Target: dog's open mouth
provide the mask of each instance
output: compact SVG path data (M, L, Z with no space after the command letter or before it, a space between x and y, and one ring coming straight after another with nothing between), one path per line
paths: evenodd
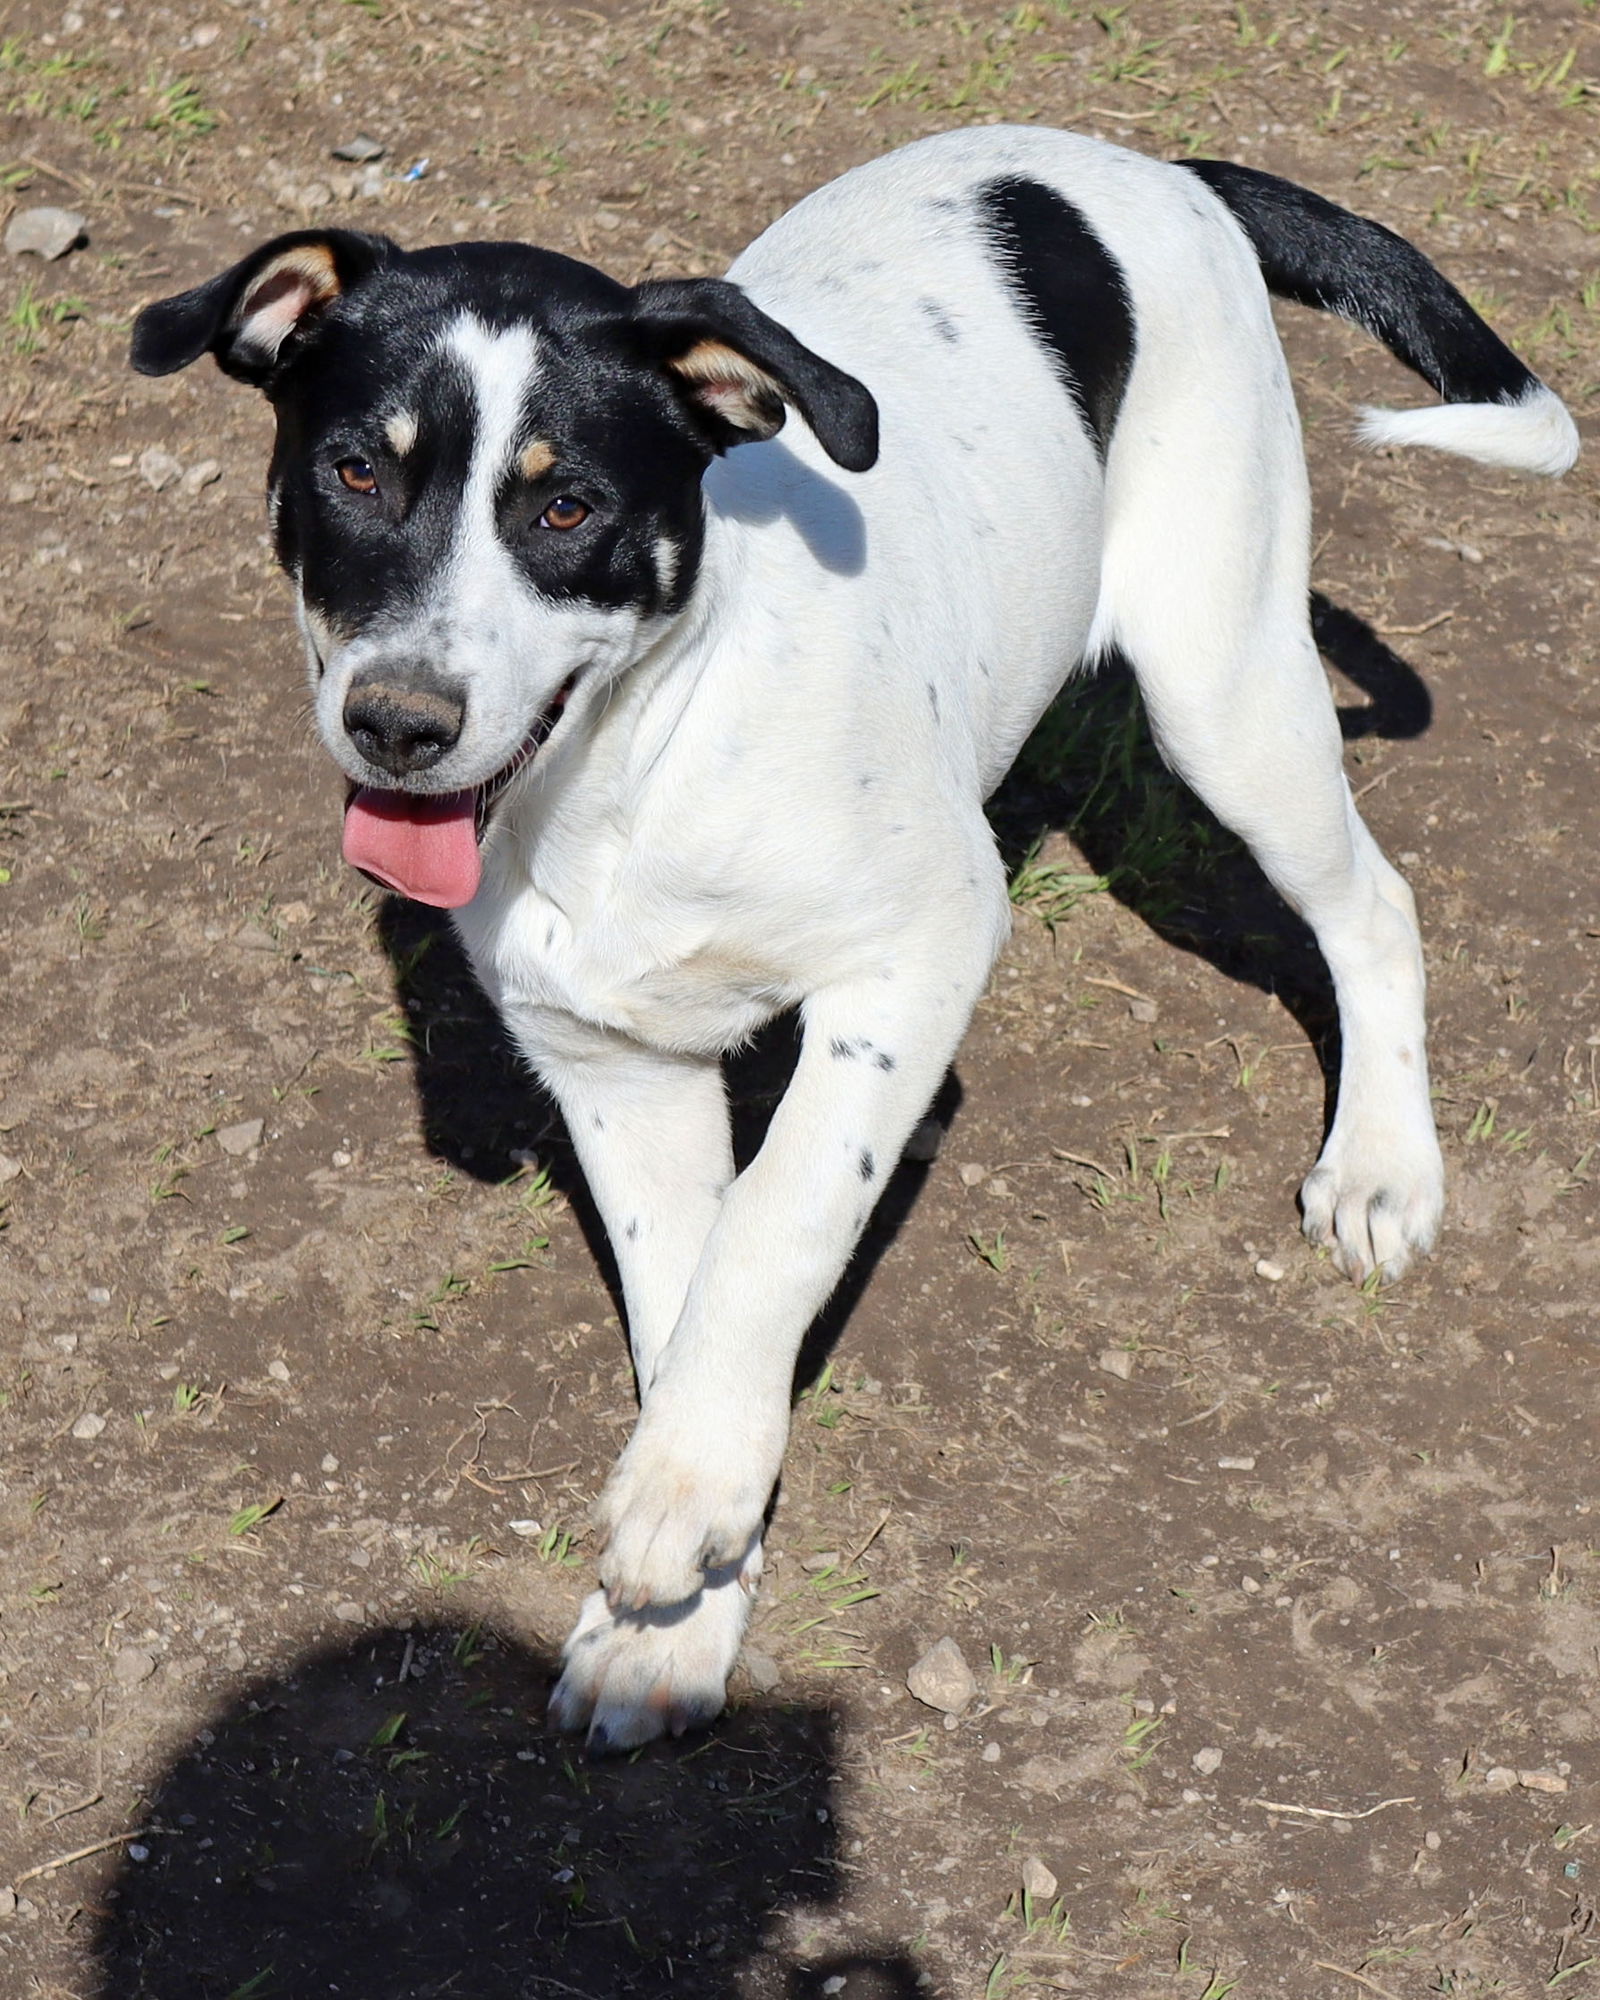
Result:
M439 909L461 907L473 900L482 878L480 844L494 806L514 777L531 761L554 728L571 693L576 676L568 676L508 764L480 786L451 793L423 794L370 786L352 786L346 803L342 848L344 860L381 885Z

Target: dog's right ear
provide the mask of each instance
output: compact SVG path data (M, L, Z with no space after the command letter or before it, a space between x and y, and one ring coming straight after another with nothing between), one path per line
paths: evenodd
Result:
M164 375L183 368L210 351L226 374L256 385L261 385L309 334L328 305L400 255L399 246L385 237L338 229L291 232L266 243L230 269L186 293L146 306L135 319L131 348L132 366L145 375Z

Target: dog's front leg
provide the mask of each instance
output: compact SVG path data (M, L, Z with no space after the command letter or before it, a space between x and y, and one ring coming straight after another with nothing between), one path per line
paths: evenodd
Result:
M555 1015L509 1015L522 1046L559 1102L588 1184L606 1226L622 1279L634 1363L641 1394L646 1397L733 1171L728 1111L719 1063L655 1051ZM725 1571L708 1575L692 1598L669 1613L616 1611L599 1590L590 1595L563 1652L563 1671L551 1699L551 1719L559 1729L586 1730L593 1752L620 1751L714 1718L721 1709L762 1563L758 1539Z
M807 1002L802 1056L756 1160L728 1189L711 1228L677 1325L644 1393L641 1417L596 1511L606 1541L600 1572L613 1607L635 1610L676 1605L696 1595L707 1573L743 1562L757 1543L787 1439L794 1365L804 1334L836 1285L878 1196L955 1052L989 968L996 927L979 917L966 940L944 928L936 943L908 940L898 962L870 980L823 991Z

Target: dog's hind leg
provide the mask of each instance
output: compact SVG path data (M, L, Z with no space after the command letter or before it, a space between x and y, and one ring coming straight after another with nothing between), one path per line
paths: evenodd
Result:
M1173 427L1132 446L1107 543L1102 636L1120 645L1135 669L1161 753L1223 823L1245 840L1271 882L1312 928L1331 972L1338 1002L1342 1050L1336 1114L1322 1153L1302 1188L1304 1230L1352 1280L1393 1279L1434 1242L1443 1206L1443 1169L1430 1106L1425 1045L1423 960L1412 895L1359 818L1343 773L1341 734L1308 619L1308 502L1293 415L1284 393L1236 411L1214 406L1180 442Z

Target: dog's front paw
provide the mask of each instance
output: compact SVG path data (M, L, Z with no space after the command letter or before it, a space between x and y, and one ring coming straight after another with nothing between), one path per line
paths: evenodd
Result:
M1414 1259L1432 1249L1443 1216L1444 1165L1430 1120L1343 1127L1337 1118L1321 1157L1301 1188L1304 1233L1312 1242L1329 1249L1337 1269L1359 1285L1377 1273L1382 1284L1400 1278Z
M549 1711L552 1726L565 1731L587 1730L587 1747L592 1756L627 1751L667 1734L678 1736L712 1722L724 1707L727 1678L736 1659L761 1565L760 1543L755 1544L742 1564L707 1573L702 1587L683 1604L637 1612L613 1612L601 1590L590 1594L564 1650L562 1675L551 1697Z
M610 1604L620 1612L680 1604L700 1591L707 1571L744 1563L760 1537L765 1509L778 1475L784 1440L781 1428L768 1436L746 1412L724 1423L699 1410L686 1422L659 1392L648 1404L594 1511L601 1542L600 1575Z

